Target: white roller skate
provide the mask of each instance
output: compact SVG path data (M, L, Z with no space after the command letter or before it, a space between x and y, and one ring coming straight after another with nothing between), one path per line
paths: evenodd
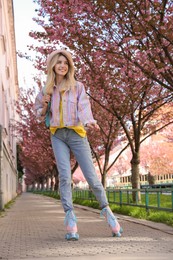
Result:
M104 208L103 208L100 214L101 217L105 217L106 220L108 224L112 231L112 236L115 237L115 236L117 237L121 237L121 234L123 231L122 227L121 227L116 218L112 212L110 208L111 207L106 207Z
M74 210L68 210L66 213L66 214L65 218L64 223L66 227L67 232L65 236L65 238L66 240L75 241L79 239L79 234L77 232L77 220L75 215L73 211Z

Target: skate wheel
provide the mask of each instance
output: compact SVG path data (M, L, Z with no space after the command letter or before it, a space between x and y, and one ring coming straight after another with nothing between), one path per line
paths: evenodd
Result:
M68 233L65 235L65 239L69 241L77 241L79 238L79 234L77 233Z
M121 235L123 232L123 228L121 226L119 232L116 233L112 232L112 236L115 237L121 237Z
M120 232L116 233L113 233L112 231L112 236L115 237L121 237L121 233Z

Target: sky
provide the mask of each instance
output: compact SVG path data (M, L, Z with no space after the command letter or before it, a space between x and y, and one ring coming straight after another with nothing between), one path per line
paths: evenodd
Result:
M30 37L29 36L29 32L32 30L41 30L39 26L32 19L32 18L37 16L35 10L38 6L32 1L34 0L13 0L14 14L15 33L16 41L16 50L22 52L22 53L33 54L28 50L27 45L33 44L34 40ZM19 87L26 88L31 88L34 83L32 78L33 76L36 72L32 65L32 62L27 60L26 59L17 57L17 59Z

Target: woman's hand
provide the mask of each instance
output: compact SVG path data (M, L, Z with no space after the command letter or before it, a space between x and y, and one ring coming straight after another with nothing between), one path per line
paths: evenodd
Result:
M47 105L49 102L51 98L51 96L46 94L47 95L44 95L42 100L43 104L43 106Z
M100 128L98 124L96 123L87 123L85 126L86 128L91 129L100 130Z
M51 98L51 96L49 95L44 95L42 99L43 108L42 109L41 115L44 116L45 116L47 110L48 104Z

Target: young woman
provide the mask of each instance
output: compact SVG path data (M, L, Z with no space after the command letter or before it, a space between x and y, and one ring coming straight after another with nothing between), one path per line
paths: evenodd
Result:
M59 174L60 186L60 194L62 205L66 215L65 218L65 222L67 233L65 237L68 240L78 240L79 236L77 232L76 216L75 215L72 201L71 178L70 151L74 154L87 181L93 192L100 204L101 211L101 215L105 217L112 231L113 236L121 236L122 229L109 207L105 191L97 176L93 163L90 147L87 138L85 127L95 129L99 131L99 127L93 117L90 103L83 84L75 80L74 75L74 67L71 54L65 50L54 50L49 56L47 60L47 79L45 87L36 97L35 106L37 117L41 117L45 116L48 106L49 101L51 101L51 114L50 123L51 141L56 162Z

